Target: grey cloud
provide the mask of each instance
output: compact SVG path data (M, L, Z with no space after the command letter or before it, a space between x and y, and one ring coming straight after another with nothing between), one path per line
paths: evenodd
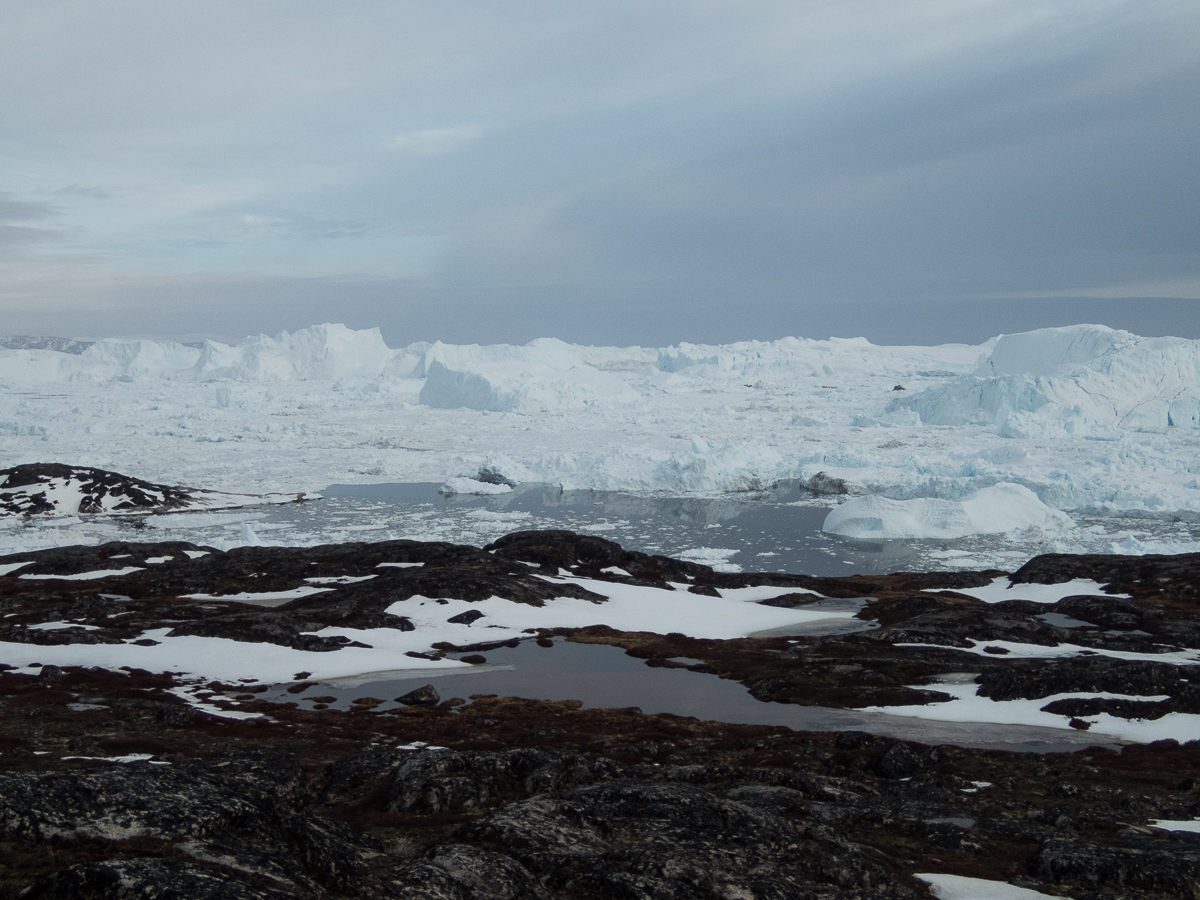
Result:
M114 12L77 0L47 0L14 13L0 42L0 79L37 73L28 90L0 97L0 126L25 170L45 169L63 208L54 220L130 285L127 298L148 317L226 317L268 331L335 317L443 338L519 340L543 334L611 341L766 337L826 328L843 334L871 321L880 335L906 333L905 318L945 339L989 321L1010 331L1046 320L1048 308L1120 318L1103 304L972 301L1006 292L1034 295L1147 281L1200 279L1200 121L1193 113L1200 75L1200 8L1177 0L1151 4L1112 0L1070 8L1016 0L984 4L720 2L694 5L616 0L605 5L482 2L466 17L445 3L375 2L337 6L301 0L287 6L125 4ZM436 242L438 265L428 278L366 277L367 264L340 279L287 277L254 270L160 283L148 275L159 265L190 272L192 247L254 258L255 240L299 260L323 242L365 245L380 237ZM54 209L1 195L0 218L25 243ZM197 301L210 289L229 303ZM186 331L220 331L215 320ZM1191 320L1175 305L1180 331Z
M14 193L0 192L0 222L7 223L37 221L51 216L56 212L49 204L20 200Z
M111 195L106 191L96 186L92 186L72 183L55 191L56 195L104 200L105 199L110 199Z

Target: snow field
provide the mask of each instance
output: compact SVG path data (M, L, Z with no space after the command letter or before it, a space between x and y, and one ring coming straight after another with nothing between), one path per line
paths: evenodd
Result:
M1081 698L1132 699L1150 701L1168 699L1164 697L1138 697L1100 692L1059 694L1033 700L998 701L978 696L976 684L952 680L943 683L915 686L950 694L955 699L926 706L888 707L870 707L863 710L940 721L1022 725L1070 729L1068 717L1042 712L1042 708L1055 700ZM1049 659L1096 655L1132 661L1144 660L1179 665L1200 665L1200 650L1186 650L1157 653L1145 653L1085 647L1063 642L1053 647L1001 640L972 641L972 646L953 648L983 657L994 656L987 648L1002 650L1004 659ZM1141 742L1172 738L1181 741L1200 739L1200 715L1170 713L1156 720L1128 720L1106 714L1084 717L1096 733ZM990 604L1014 598L1051 605L1068 596L1101 593L1101 585L1093 580L1079 579L1053 585L1012 584L1007 577L1001 577L984 587L955 589ZM934 644L897 643L899 647L942 647Z
M932 721L1021 725L1072 730L1066 716L1041 711L1043 707L1057 700L1098 697L1108 699L1160 700L1166 698L1117 695L1103 692L1063 693L1032 700L1023 699L998 701L976 695L977 686L972 683L938 683L917 687L951 694L953 700L928 705L864 707L863 712L885 712L890 715L913 717ZM1126 719L1104 713L1082 717L1090 726L1089 731L1098 735L1110 736L1129 741L1147 743L1172 738L1182 743L1192 740L1200 740L1200 714L1169 713L1157 719ZM1157 660L1159 656L1145 655L1139 658Z

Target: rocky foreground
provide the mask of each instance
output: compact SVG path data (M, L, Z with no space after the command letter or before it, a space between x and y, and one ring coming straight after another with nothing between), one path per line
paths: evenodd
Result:
M1200 670L1178 661L1180 651L1200 647L1200 557L1038 557L1011 576L1015 585L1095 579L1103 589L1046 604L1017 599L988 604L957 591L989 584L999 572L823 578L781 574L729 575L565 532L526 532L483 548L411 542L221 551L189 544L112 544L17 554L0 561L0 660L22 653L95 653L92 664L0 664L0 898L260 898L397 897L505 900L520 898L899 898L931 896L916 873L949 873L995 879L1066 897L1200 897L1200 835L1151 827L1155 821L1200 817L1200 741L1098 746L1070 754L1028 754L901 741L860 732L811 733L508 697L365 699L349 711L323 707L321 686L297 670L285 704L266 701L271 686L230 677L196 685L187 675L103 663L105 653L135 653L179 636L215 638L254 653L277 646L325 657L368 645L372 635L413 632L421 620L404 605L440 597L479 603L492 596L539 608L581 589L560 574L704 595L759 584L785 589L765 602L799 608L831 598L868 597L857 618L875 629L849 634L709 640L608 628L530 629L529 638L614 643L653 666L684 667L737 680L762 700L848 708L940 702L939 679L972 672L983 697L1039 699L1078 730L1103 715L1151 722L1200 713ZM486 654L488 641L435 643L412 655L430 664ZM1026 658L1005 648L1070 644L1094 649L1059 659ZM231 598L297 591L317 581L328 589L268 606Z

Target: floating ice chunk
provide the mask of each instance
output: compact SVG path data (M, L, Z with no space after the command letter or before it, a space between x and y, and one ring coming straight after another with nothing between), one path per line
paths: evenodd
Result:
M856 539L953 539L972 534L1004 533L1023 528L1036 527L1051 531L1070 529L1073 524L1069 516L1047 506L1029 489L1012 483L1001 483L980 490L958 501L929 498L899 501L877 496L858 497L847 501L830 512L822 526L825 532Z
M658 466L655 476L659 489L695 492L719 492L765 490L792 476L793 467L780 452L768 446L753 442L736 443L717 449L705 438L693 438L691 452L676 456Z
M1116 330L1105 326L1087 324L1039 329L1029 332L999 336L991 353L981 361L975 372L978 376L1017 375L1050 376L1064 374L1104 356L1132 347L1141 339L1128 332Z
M688 549L676 555L680 559L712 567L715 571L733 573L742 572L742 566L729 562L730 557L737 554L739 550L707 547Z
M1058 531L1072 528L1074 524L1069 516L1044 504L1031 489L1006 481L974 492L960 501L967 514L973 533L985 534L1004 533L1023 528L1037 527L1047 531Z
M453 477L446 481L438 491L444 495L459 494L491 495L509 493L514 489L510 484L485 482L466 477Z

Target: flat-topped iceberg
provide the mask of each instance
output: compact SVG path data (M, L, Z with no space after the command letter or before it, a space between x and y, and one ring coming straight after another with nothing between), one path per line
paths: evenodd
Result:
M352 330L341 324L322 324L290 334L286 331L274 338L263 335L248 338L239 345L232 346L210 341L205 343L198 359L184 377L201 381L226 380L266 382L305 380L335 381L345 378L371 378L379 375L392 360L393 351L386 346L378 329Z
M891 407L915 409L923 423L938 425L984 424L996 426L1005 437L1030 437L1093 433L1114 429L1158 430L1173 427L1200 428L1200 341L1170 337L1146 338L1098 325L1080 325L1001 336L973 374L894 401Z
M617 376L584 363L569 345L557 340L540 339L524 346L498 345L488 347L435 344L426 352L424 358L425 383L420 392L420 403L435 408L466 408L484 411L539 414L630 405L639 402L639 395Z

